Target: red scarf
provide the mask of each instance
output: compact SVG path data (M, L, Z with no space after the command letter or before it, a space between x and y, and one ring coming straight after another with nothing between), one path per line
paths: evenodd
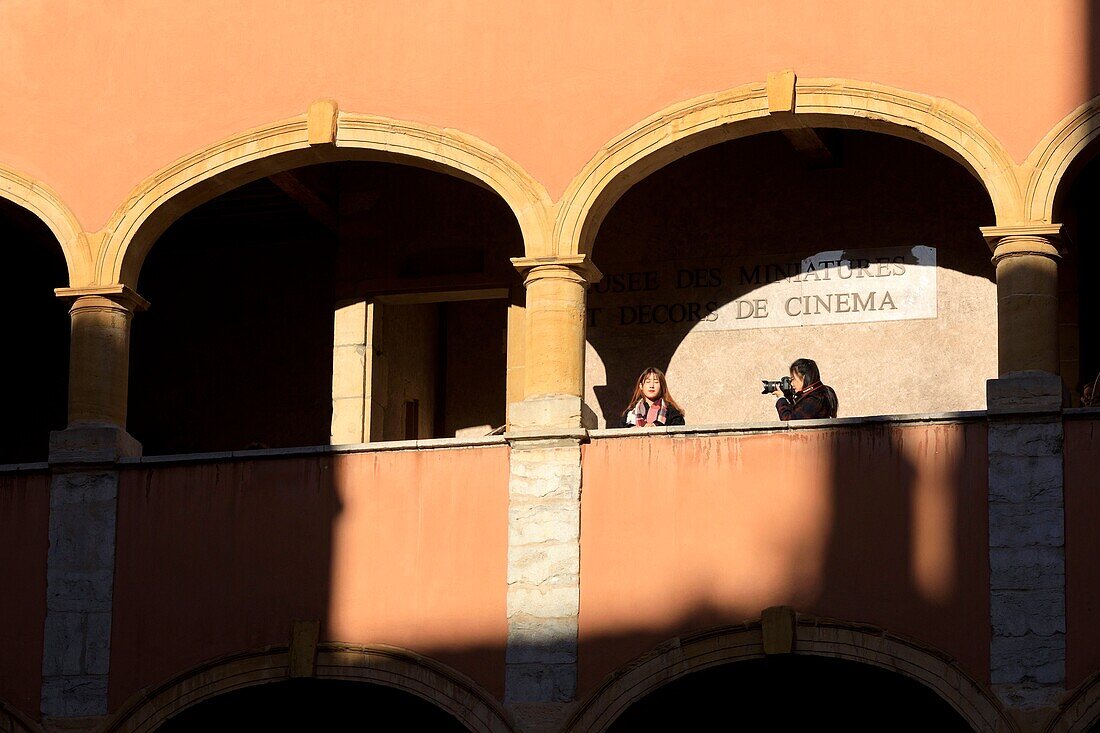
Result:
M665 402L662 397L658 399L646 409L646 401L643 397L635 406L633 410L635 418L635 425L639 427L650 426L654 425L659 421L662 423L667 423L667 407Z

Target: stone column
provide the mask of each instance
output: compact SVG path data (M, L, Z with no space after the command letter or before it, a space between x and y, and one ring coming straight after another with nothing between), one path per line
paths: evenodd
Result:
M998 306L999 373L1003 375L1014 372L1037 370L1057 374L1059 369L1058 318L1058 263L1060 259L1058 245L1062 225L1040 225L1012 227L985 227L982 231L994 252L993 261L996 267Z
M1022 730L1041 730L1055 711L1058 700L1065 691L1065 578L1062 433L1062 381L1059 376L1058 291L1060 225L1032 225L1011 227L989 227L982 230L992 249L997 278L999 378L988 382L989 526L991 646L990 650L991 682L1002 702L1013 711Z
M43 653L41 710L47 729L56 726L76 730L92 727L107 710L107 686L109 666L118 479L117 462L120 457L140 454L141 446L125 432L128 371L129 329L133 313L148 304L125 286L89 289L59 289L58 296L73 299L72 314L68 428L51 434L50 451L51 477L46 617Z
M558 730L573 706L577 679L577 656L580 583L580 522L581 456L580 439L563 437L551 439L511 439L509 494L509 529L507 610L508 626L505 677L505 702L525 733Z
M508 582L507 604L508 626L505 681L505 703L516 718L519 729L529 733L559 730L575 703L580 576L581 443L588 437L584 427L595 425L593 414L583 406L586 294L588 283L598 281L600 274L583 255L566 258L512 260L525 275L526 297L524 399L509 406L509 438L510 448Z
M586 291L589 284L602 277L586 255L544 259L528 258L513 259L514 266L525 274L526 310L524 401L510 406L510 425L513 430L538 429L547 427L578 428L594 424L594 415L583 406L586 309Z
M122 285L97 288L63 288L56 291L59 297L72 300L68 423L69 427L86 426L110 426L125 429L127 403L130 325L134 312L148 308L148 303L128 287Z

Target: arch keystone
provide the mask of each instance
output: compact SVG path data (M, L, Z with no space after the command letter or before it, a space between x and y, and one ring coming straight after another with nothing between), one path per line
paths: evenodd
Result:
M338 103L332 99L319 99L311 103L307 112L307 130L308 142L309 146L326 145L335 145L337 134L339 111Z
M797 76L792 68L768 73L766 85L768 102L768 114L785 113L794 113L796 101L796 86Z

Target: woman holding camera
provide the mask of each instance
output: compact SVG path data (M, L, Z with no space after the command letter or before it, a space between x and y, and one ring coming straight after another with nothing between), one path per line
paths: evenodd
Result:
M671 426L686 425L683 411L669 394L665 374L654 366L643 371L636 382L631 399L624 413L625 427Z
M812 359L798 359L790 365L790 375L793 393L790 398L777 388L773 393L777 398L776 408L781 421L807 419L836 418L838 411L838 399L834 390L821 382L818 366Z

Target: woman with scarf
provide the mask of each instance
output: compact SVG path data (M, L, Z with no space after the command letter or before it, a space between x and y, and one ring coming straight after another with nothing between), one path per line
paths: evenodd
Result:
M822 383L817 363L810 359L799 359L791 364L789 372L794 393L792 398L788 398L778 389L773 394L777 397L776 408L781 421L808 419L835 418L838 412L838 399L834 389Z
M644 370L636 382L631 399L624 413L625 427L670 426L685 425L684 412L669 394L665 374L654 366Z

